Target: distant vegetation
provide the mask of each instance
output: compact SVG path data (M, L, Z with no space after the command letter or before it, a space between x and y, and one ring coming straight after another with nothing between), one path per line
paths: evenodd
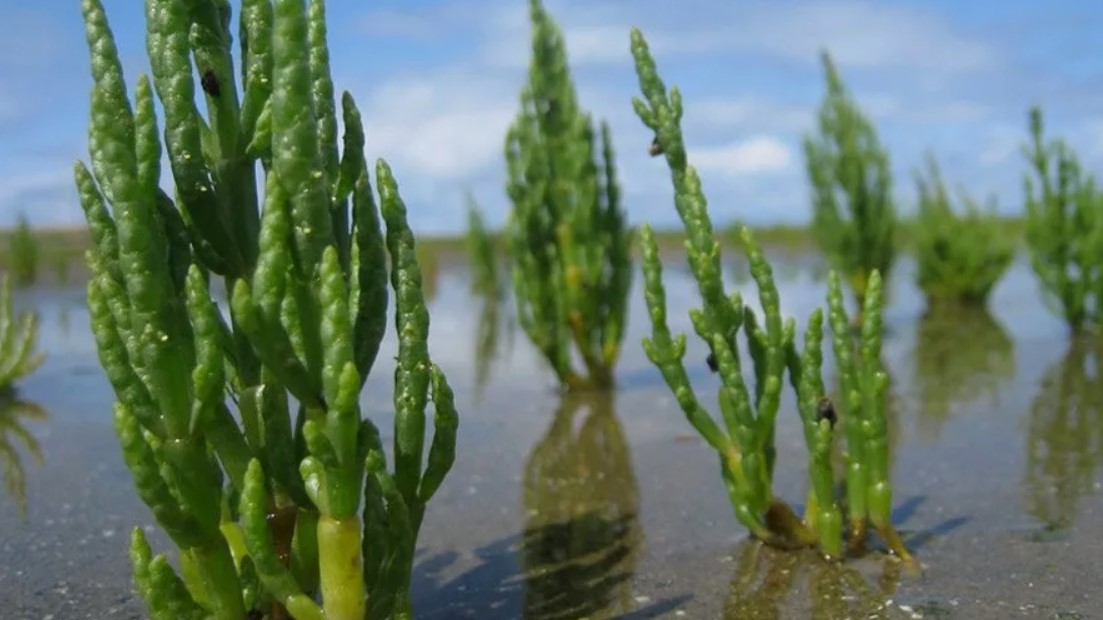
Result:
M1005 233L996 214L994 201L985 209L962 190L961 195L961 208L955 209L935 159L931 155L928 159L926 172L917 173L918 209L915 232L915 252L918 266L916 281L931 305L951 303L983 306L994 288L1009 267L1015 255L1016 239Z
M505 234L511 266L518 320L527 335L553 369L561 385L572 390L612 388L626 322L632 271L630 249L632 234L622 208L611 131L604 121L595 129L592 116L581 108L570 72L564 38L560 30L538 0L530 0L532 56L527 83L521 92L521 109L506 136L507 194L512 206ZM583 369L574 367L575 354L583 361Z
M1024 152L1031 167L1024 179L1026 199L1026 235L1032 263L1047 299L1063 317L1072 331L1099 326L1103 321L1103 194L1098 187L1094 176L1083 169L1074 150L1062 139L1045 140L1042 112L1036 107L1031 109L1029 117L1031 139Z
M45 359L44 355L36 350L38 330L38 315L31 311L16 312L13 305L11 281L6 274L0 277L0 394L9 392L16 382L35 371Z
M18 217L16 226L9 240L9 269L17 286L27 286L33 284L37 279L41 252L38 243L25 215L21 212Z
M818 135L808 135L804 141L805 160L813 197L813 233L832 265L846 280L856 299L858 307L862 307L870 275L875 269L888 281L896 258L896 207L893 202L889 155L879 142L875 128L848 93L829 54L825 51L821 56L827 83L827 91L818 114Z

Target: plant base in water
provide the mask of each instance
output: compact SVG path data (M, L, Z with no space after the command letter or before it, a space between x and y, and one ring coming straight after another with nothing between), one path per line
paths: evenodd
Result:
M658 367L688 420L718 455L722 477L737 519L759 540L781 547L817 546L827 557L842 558L844 514L836 498L832 462L836 422L844 424L847 453L845 523L849 526L851 551L862 551L870 523L904 562L916 564L890 521L891 495L885 403L888 375L880 363L884 285L879 271L873 270L864 288L863 321L856 341L847 315L839 273L829 273L828 311L835 361L841 373L844 399L828 400L822 377L823 309L816 309L808 320L802 353L797 351L795 321L781 318L779 295L770 265L747 227L741 228L741 239L759 295L762 317L737 293L727 294L721 274L720 246L715 238L698 172L689 165L681 130L682 98L676 87L667 92L641 32L633 29L631 45L643 98L632 101L639 118L655 135L671 173L677 212L685 227L687 259L704 305L689 312L696 334L710 346L710 364L720 377L719 400L720 424L705 410L691 385L683 361L686 349L685 334L673 335L667 324L663 269L653 232L646 224L641 230L645 296L654 331L642 344L650 360ZM796 396L809 456L809 493L804 515L798 516L789 505L772 495L776 456L775 425L785 373ZM755 384L746 385L738 337L742 331Z

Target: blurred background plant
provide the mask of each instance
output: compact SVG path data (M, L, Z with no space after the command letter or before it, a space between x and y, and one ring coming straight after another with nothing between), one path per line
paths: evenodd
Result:
M0 276L0 394L10 392L16 382L35 371L45 361L45 354L36 350L38 331L38 314L27 309L18 313L14 310L12 287L9 277L5 274Z
M935 158L928 154L926 171L917 172L918 210L914 234L914 250L917 262L916 283L926 296L928 306L951 304L983 306L1013 260L1017 246L1016 239L1007 235L996 212L995 198L984 209L962 189L960 213L955 210Z
M24 213L20 212L17 218L17 223L10 236L7 261L9 270L13 277L16 285L20 287L33 285L37 280L41 253L38 241Z
M504 292L501 271L502 258L498 245L501 237L500 233L490 231L485 224L482 212L474 197L469 194L467 198L468 216L468 224L465 244L471 276L471 292L490 297L497 301Z
M873 124L849 94L829 53L823 50L821 57L826 79L827 90L818 113L818 134L808 134L803 141L807 174L810 181L813 200L812 232L832 267L841 273L853 294L858 308L862 308L870 275L876 269L884 280L890 280L896 257L897 212L893 199L889 154L880 143Z
M491 232L485 224L481 209L472 195L467 194L468 226L465 238L465 246L471 278L470 291L481 300L481 308L477 316L474 356L476 398L481 400L485 386L489 379L491 366L502 351L501 338L504 332L511 345L513 334L512 324L504 320L506 284L503 277L504 256L500 249L501 232Z
M604 389L614 386L614 373L624 333L632 271L630 251L632 235L621 206L610 128L604 121L596 133L590 115L581 110L570 73L563 34L538 0L530 0L532 54L527 83L521 93L521 110L507 132L505 153L508 173L507 191L512 207L505 232L519 323L554 371L561 385L571 390ZM576 369L574 355L581 358L584 369Z
M1033 268L1040 281L1044 295L1051 308L1066 321L1071 331L1076 332L1086 329L1097 329L1103 320L1103 194L1097 186L1094 176L1084 170L1073 148L1063 138L1045 140L1042 110L1034 106L1029 113L1030 142L1022 149L1031 167L1024 177L1027 224L1026 237Z

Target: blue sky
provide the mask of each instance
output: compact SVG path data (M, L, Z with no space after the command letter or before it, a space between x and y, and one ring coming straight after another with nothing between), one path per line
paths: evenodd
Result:
M947 179L981 197L996 194L1003 212L1021 210L1023 162L1019 149L1026 136L1026 112L1032 103L1044 106L1050 131L1070 139L1086 163L1098 170L1103 157L1103 4L1082 0L1056 2L919 0L910 1L548 0L546 5L564 29L582 104L612 125L625 204L632 221L667 226L677 223L663 161L645 155L650 136L630 108L638 88L628 48L628 28L638 25L649 39L666 82L681 87L686 103L685 127L692 162L698 165L716 220L745 219L756 223L805 222L811 213L799 139L811 127L823 86L817 51L827 46L860 104L871 114L892 157L897 193L903 209L910 209L915 195L912 173L928 149L940 159ZM516 107L528 60L529 28L524 0L328 0L335 83L355 96L365 116L369 158L385 157L395 169L416 231L428 233L460 232L465 222L464 192L471 190L496 225L504 220L502 139ZM73 161L86 158L88 63L78 0L0 1L6 36L0 39L0 226L10 226L21 209L36 226L84 224L70 179ZM143 1L105 0L131 85L145 71Z

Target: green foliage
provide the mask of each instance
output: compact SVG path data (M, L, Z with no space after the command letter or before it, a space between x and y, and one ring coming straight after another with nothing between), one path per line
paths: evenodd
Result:
M1031 168L1024 178L1027 219L1027 241L1033 268L1039 279L1047 300L1064 319L1071 330L1078 331L1084 328L1098 328L1103 319L1103 193L1098 189L1094 176L1083 170L1073 149L1063 139L1045 140L1041 109L1034 107L1030 112L1031 143L1023 148Z
M36 344L38 328L38 315L32 311L23 311L16 314L13 307L12 289L9 277L3 274L0 278L0 393L9 391L16 382L35 371L45 361L45 355L36 351Z
M818 308L809 317L803 352L797 353L794 319L782 319L772 268L748 228L741 229L741 240L759 295L762 316L737 293L726 294L721 273L720 246L715 237L698 171L689 164L681 128L683 106L680 91L674 86L668 92L641 32L633 28L631 46L643 99L633 98L634 109L644 125L655 133L656 151L665 155L674 188L676 209L685 229L687 258L704 305L689 312L696 334L710 346L710 362L720 376L719 403L723 427L703 408L691 385L683 361L686 350L686 335L673 336L668 326L662 264L653 232L646 224L641 230L645 296L654 332L642 342L646 353L660 371L690 423L718 454L722 476L737 519L758 538L777 547L818 546L826 555L842 555L842 513L834 497L834 474L831 466L837 413L835 404L826 397L822 374L823 310ZM880 364L883 294L881 274L874 268L869 277L860 342L854 344L837 272L829 274L829 316L835 360L841 374L844 396L841 409L848 451L846 483L852 551L860 551L865 542L867 522L872 521L892 550L908 561L911 557L888 519L891 504L885 398L889 375ZM773 496L772 486L775 460L775 426L786 369L796 395L809 455L810 492L803 519L787 504ZM754 380L753 388L745 383L738 336L744 333Z
M621 207L609 126L601 123L600 140L596 137L590 115L581 111L567 64L567 56L562 34L538 0L530 0L533 54L528 79L521 96L521 110L509 130L505 146L508 175L507 192L513 206L506 231L519 323L556 373L561 384L573 389L610 387L614 384L613 370L618 359L627 313L627 298L632 278L630 250L632 234ZM585 374L574 369L572 353L577 352L585 366Z
M375 193L369 177L360 115L350 94L342 94L343 149L338 149L323 0L243 0L240 10L241 104L231 56L231 9L227 0L146 2L147 45L153 77L140 76L131 104L111 29L100 0L81 1L94 81L89 134L91 169L75 164L77 190L94 240L87 297L100 360L115 391L114 420L122 451L140 496L180 551L179 575L162 555L154 557L141 529L134 529L130 552L136 585L154 619L291 617L300 620L411 617L409 589L414 549L427 504L453 464L458 419L448 383L426 348L429 323L415 245L396 180L385 161L377 161ZM359 394L374 365L387 324L388 278L394 295L398 348L394 384L393 471L374 422L361 417ZM164 109L163 134L176 192L172 198L158 187L162 146L154 95ZM213 276L221 276L229 295L227 318L209 293ZM433 443L426 449L426 408L433 401ZM194 90L198 72L207 115L201 117ZM257 203L257 162L264 174L263 208Z
M71 257L69 251L65 250L58 250L51 253L52 263L54 270L56 282L63 285L69 282L71 267Z
M26 476L23 461L17 444L22 444L23 448L40 467L44 462L44 455L38 440L25 423L31 421L43 421L49 418L48 412L36 403L21 399L10 390L5 390L0 396L0 467L2 467L6 492L16 501L20 515L25 519L27 515L27 499Z
M888 280L895 262L896 209L893 202L889 155L880 144L873 124L851 98L829 54L824 51L821 56L826 76L827 90L818 114L818 136L805 136L804 145L807 173L811 184L813 199L813 232L834 269L842 273L862 308L870 273L876 269Z
M944 184L936 161L931 156L927 163L927 171L916 175L919 202L915 233L915 252L918 264L917 283L926 296L929 305L945 304L984 305L993 289L1013 261L1016 247L1015 239L1007 235L992 202L985 211L971 198L962 192L963 213L955 212L949 193Z
M15 280L16 286L27 286L32 284L37 280L40 256L39 244L24 213L19 213L17 223L9 241L9 268Z
M468 196L468 231L465 239L472 280L472 292L493 298L496 302L501 295L502 290L499 271L499 255L497 249L497 235L487 229L480 209L473 197Z

